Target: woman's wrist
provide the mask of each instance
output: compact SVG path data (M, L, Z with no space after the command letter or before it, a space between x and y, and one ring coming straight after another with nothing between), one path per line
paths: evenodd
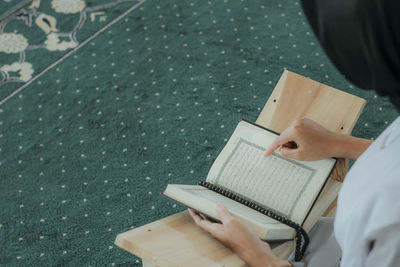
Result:
M245 254L243 258L248 265L252 267L259 267L257 266L264 267L268 266L275 267L284 267L289 266L287 267L293 266L287 261L285 261L280 259L273 254L268 244L260 240L260 245L246 251L249 252Z
M349 135L337 134L333 134L330 140L332 150L330 151L331 157L348 158L356 160L368 147L372 142L371 140L355 137Z

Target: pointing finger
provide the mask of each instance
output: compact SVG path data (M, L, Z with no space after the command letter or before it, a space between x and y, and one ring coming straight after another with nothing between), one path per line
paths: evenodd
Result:
M276 149L285 144L291 141L290 134L286 130L279 136L278 136L266 150L264 153L264 156L268 156L272 154Z
M276 149L280 147L280 141L278 137L265 151L264 154L264 156L268 156L272 154Z

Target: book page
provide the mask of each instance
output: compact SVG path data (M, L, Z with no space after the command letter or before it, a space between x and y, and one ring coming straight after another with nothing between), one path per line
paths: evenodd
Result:
M328 179L328 180L316 202L312 209L303 226L306 231L310 231L312 227L316 224L320 217L324 215L324 213L333 202L337 196L340 189L342 183L333 179Z
M275 153L269 157L263 157L264 148L240 138L236 145L234 150L231 155L226 161L222 169L218 172L215 183L236 192L242 196L251 196L252 200L270 208L286 217L291 217L296 203L316 172L316 170L294 161L283 158Z
M279 222L274 220L273 219L258 212L240 203L226 197L222 195L200 186L196 188L185 188L186 191L194 195L208 200L214 203L218 203L223 205L230 210L233 210L242 217L254 220L259 222L263 224L279 224Z
M232 214L238 217L251 227L260 238L270 240L285 240L292 239L295 233L294 229L267 216L234 200L199 185L189 185L169 184L164 192L164 195L179 202L212 218L218 220L218 216L214 209L214 205L217 203L224 205Z
M268 157L263 156L265 150L275 139L278 135L244 121L241 121L237 127L234 133L214 163L207 177L207 181L223 187L276 212L300 224L302 223L308 211L316 198L327 178L335 162L334 158L320 161L304 162L284 158L276 153Z

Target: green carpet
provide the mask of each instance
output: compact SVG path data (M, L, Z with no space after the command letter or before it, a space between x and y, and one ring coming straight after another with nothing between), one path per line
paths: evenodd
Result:
M28 5L10 15L0 23L0 32L4 31L0 39L0 99L3 99L19 88L27 81L40 74L54 63L71 53L86 41L89 37L93 37L96 33L138 2L137 0L98 0L94 1L72 0L54 0L42 2L36 0L36 4Z
M5 19L10 15L22 8L28 5L31 1L32 0L1 0L0 3L0 21L1 21Z
M32 13L31 22L41 13L57 19L56 30L52 27L51 18L47 17L48 34L34 22L30 24L23 19L15 19L5 25L0 40L8 33L9 40L20 40L19 47L8 46L8 54L0 43L0 68L4 77L0 89L0 259L0 265L13 266L140 266L140 260L112 244L117 234L184 209L160 195L168 183L195 183L205 177L210 166L241 118L254 121L285 68L367 99L368 103L353 132L357 136L374 139L397 115L392 106L374 93L360 90L348 83L329 62L307 24L298 1L265 1L258 0L226 1L126 1L94 11L83 11L81 2L86 8L108 3L97 1L68 0L75 13L61 13L52 6L57 0L41 2L40 7L20 12ZM83 14L87 19L76 34L76 46L51 52L45 45L50 35L73 31ZM27 64L21 74L3 66L21 63L21 56L33 69L30 79L5 83L5 78L29 75ZM95 16L93 23L90 18L92 12L105 12ZM71 41L70 37L62 35L63 41Z

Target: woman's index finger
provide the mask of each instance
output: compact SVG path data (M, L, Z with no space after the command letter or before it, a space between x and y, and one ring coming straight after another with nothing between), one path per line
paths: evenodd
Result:
M278 139L278 138L265 150L264 155L264 156L268 156L272 154L276 149L280 147L280 143Z
M292 142L294 143L292 139L292 134L290 130L290 128L288 128L282 132L281 135L277 136L277 137L266 150L264 153L264 156L268 156L270 155L277 149L281 146L282 146L290 142Z

